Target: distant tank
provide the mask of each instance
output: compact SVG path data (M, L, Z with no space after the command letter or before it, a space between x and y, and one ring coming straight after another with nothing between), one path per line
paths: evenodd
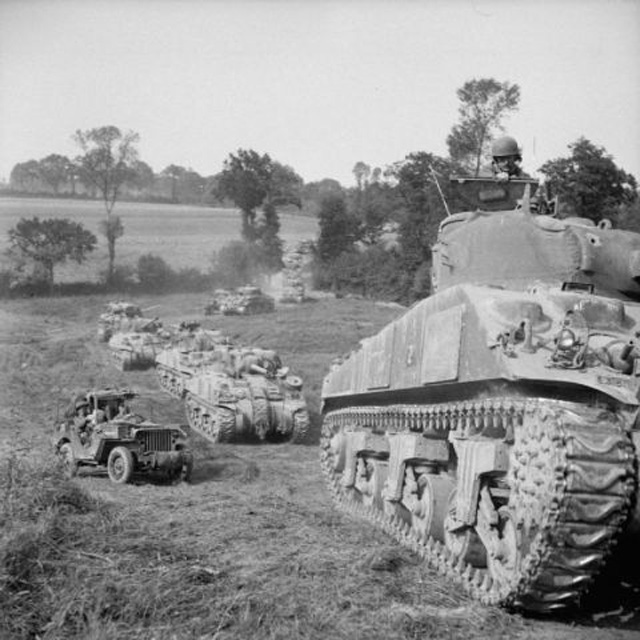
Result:
M143 312L139 306L128 302L119 301L117 302L111 302L106 305L106 312L100 315L98 322L98 339L102 342L108 342L115 333L120 332L139 332L154 333L161 329L162 324L158 318L147 318L143 317Z
M323 382L321 461L334 501L397 538L480 601L544 613L576 605L609 560L619 537L636 535L640 529L638 470L640 387L640 235L579 219L563 220L533 212L531 205L538 184L530 180L497 181L457 178L452 184L463 210L444 219L433 252L433 292L333 366Z
M113 335L109 341L109 346L116 366L123 371L138 370L146 370L152 368L156 365L156 357L165 348L167 341L163 335L143 332L118 332Z
M237 377L206 369L189 379L185 384L185 397L187 416L191 427L214 442L251 441L263 441L278 442L287 441L300 442L304 440L309 427L309 417L302 391L302 381L298 376L287 375L286 370L275 372L257 372L249 369L239 373Z
M213 293L213 295L209 301L205 306L204 311L204 315L209 315L222 314L225 307L233 295L231 291L226 289L216 289Z
M270 296L266 294L258 287L248 285L237 289L233 291L223 290L216 290L212 299L205 308L205 315L219 314L228 315L252 315L273 312L275 309L275 300Z

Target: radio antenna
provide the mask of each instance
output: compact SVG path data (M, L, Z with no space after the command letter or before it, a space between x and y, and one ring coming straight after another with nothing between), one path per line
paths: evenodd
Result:
M444 195L439 183L437 176L432 166L430 164L429 169L435 183L440 196L444 206L448 218L452 215L450 211Z

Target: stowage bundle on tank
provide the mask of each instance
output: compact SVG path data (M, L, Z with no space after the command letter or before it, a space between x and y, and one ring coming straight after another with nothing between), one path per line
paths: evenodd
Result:
M312 244L307 241L301 241L295 247L285 250L282 258L284 266L282 273L283 281L281 294L279 300L286 303L302 303L306 298L306 291L303 272L305 267L310 261L312 253Z
M74 396L54 437L54 445L69 477L74 476L80 467L105 467L112 482L119 483L128 483L135 473L160 472L172 479L190 480L193 467L193 456L188 447L186 433L180 426L157 424L136 413L133 403L138 394L129 389L104 388L85 391Z
M233 346L230 340L219 331L201 329L198 323L182 323L173 334L167 345L155 355L156 374L163 389L178 398L183 398L186 381L203 368L218 371L222 373L233 373L232 352Z
M378 525L483 602L545 612L576 605L610 559L621 534L636 535L640 528L638 465L640 390L640 259L640 236L583 220L561 220L533 212L528 205L537 185L531 181L457 180L465 198L477 196L467 210L444 219L434 251L433 292L331 369L323 382L321 462L330 491L338 505Z
M223 290L216 290L213 297L205 307L205 315L219 314L228 315L252 315L271 312L275 310L275 302L272 297L262 292L259 287L247 285L239 288L233 291Z
M214 442L243 441L303 441L309 428L309 418L305 400L302 391L302 381L298 376L290 375L287 367L283 367L279 357L274 351L255 348L236 348L231 351L233 373L205 368L185 382L185 398L187 415L191 426Z

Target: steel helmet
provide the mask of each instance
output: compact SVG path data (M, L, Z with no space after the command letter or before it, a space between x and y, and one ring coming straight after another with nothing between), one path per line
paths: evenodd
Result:
M495 140L492 145L491 154L493 157L516 156L520 157L521 151L516 140L512 137L508 136L504 136Z

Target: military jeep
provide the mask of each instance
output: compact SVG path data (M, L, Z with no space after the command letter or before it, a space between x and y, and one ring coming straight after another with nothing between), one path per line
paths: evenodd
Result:
M105 467L111 482L122 484L131 481L133 474L157 471L174 480L190 481L193 465L193 457L187 446L185 432L177 425L166 426L152 422L132 410L131 401L139 395L128 389L108 388L88 391L74 398L65 413L64 421L59 425L54 440L55 449L61 459L68 477L74 477L81 466Z

